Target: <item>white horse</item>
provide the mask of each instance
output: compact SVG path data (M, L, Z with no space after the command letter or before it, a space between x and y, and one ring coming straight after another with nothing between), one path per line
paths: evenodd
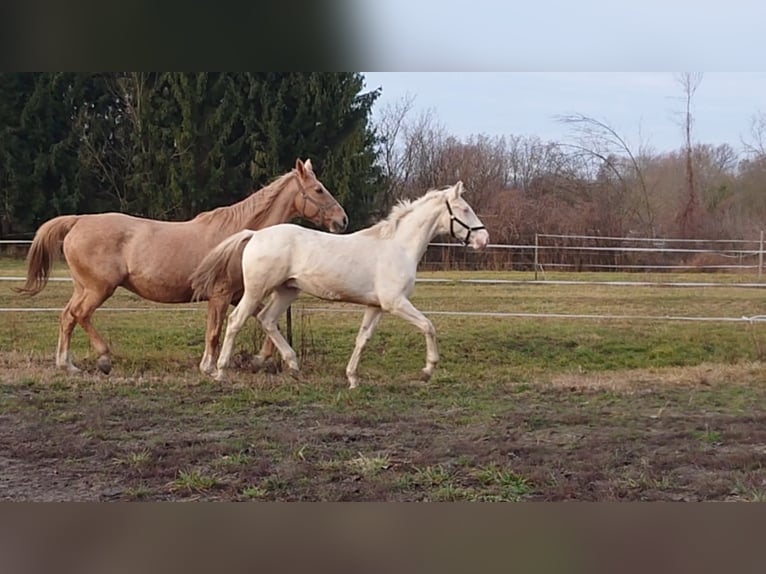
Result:
M427 350L426 364L421 377L425 382L430 378L438 361L434 325L409 300L415 281L417 266L429 243L436 235L448 233L474 249L485 248L489 241L489 234L471 207L463 198L464 186L459 182L449 188L429 191L416 200L399 202L386 219L370 227L348 235L335 235L290 224L280 224L259 231L244 230L223 241L206 256L191 276L191 282L196 296L206 296L210 288L226 274L227 266L241 244L248 241L241 255L245 294L230 315L214 379L224 380L237 334L265 297L271 293L271 299L257 316L265 331L273 341L293 374L298 374L297 356L277 328L278 319L302 291L323 299L356 303L367 307L346 372L351 389L358 385L357 369L362 350L373 334L383 310L409 321L424 333Z

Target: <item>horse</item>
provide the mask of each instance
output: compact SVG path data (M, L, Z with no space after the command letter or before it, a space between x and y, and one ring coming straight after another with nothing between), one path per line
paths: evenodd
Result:
M78 323L88 335L92 347L98 354L97 367L107 375L112 367L110 347L90 322L92 314L121 286L146 299L162 303L186 303L192 301L191 273L209 251L225 238L242 229L259 229L288 221L298 215L337 234L343 232L349 222L345 211L315 175L310 161L298 158L294 168L237 203L200 213L191 220L179 222L160 221L115 213L58 216L44 223L37 231L27 256L28 270L25 286L16 291L30 295L38 294L47 284L54 256L58 253L59 243L63 241L63 251L74 285L73 294L61 314L55 366L71 373L80 372L70 358L70 344L73 329ZM238 267L229 273L224 283L211 290L208 304L204 354L199 367L204 372L212 372L226 309L242 292L240 271ZM260 354L268 354L272 343L267 339Z
M351 389L358 386L358 365L362 351L374 332L383 311L402 318L423 332L426 344L426 365L421 374L422 381L430 380L438 360L435 330L431 321L409 301L414 286L417 266L429 243L436 235L448 233L465 245L477 249L485 248L489 241L488 231L463 197L464 185L459 180L454 186L428 191L416 200L399 202L385 219L372 226L350 234L334 235L289 224L282 224L258 231L247 230L234 234L209 252L192 274L191 283L195 296L204 297L227 271L233 261L241 261L244 294L229 318L214 378L224 382L237 334L265 297L272 296L257 316L265 332L273 341L293 376L298 376L299 370L296 353L277 329L277 320L302 291L325 300L349 302L366 306L354 349L346 368L346 375Z

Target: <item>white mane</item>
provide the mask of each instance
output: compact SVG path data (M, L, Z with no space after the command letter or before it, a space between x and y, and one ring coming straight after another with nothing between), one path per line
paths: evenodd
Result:
M439 189L433 189L428 191L422 196L412 200L404 199L399 201L392 209L387 217L364 231L372 233L382 238L389 238L393 236L399 224L399 222L420 206L437 198L443 199L452 188L451 186Z

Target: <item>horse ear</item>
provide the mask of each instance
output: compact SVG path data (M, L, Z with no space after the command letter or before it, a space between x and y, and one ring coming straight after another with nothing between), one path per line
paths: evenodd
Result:
M454 191L455 197L459 197L463 195L464 191L465 191L463 182L459 180L455 185L454 187Z
M301 178L305 178L305 166L304 162L302 162L300 158L297 158L296 161L295 168Z
M310 172L313 172L313 167L310 159L307 159L304 164L305 169Z

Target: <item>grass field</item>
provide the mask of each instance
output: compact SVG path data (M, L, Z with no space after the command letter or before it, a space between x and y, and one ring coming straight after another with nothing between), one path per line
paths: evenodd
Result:
M431 383L416 380L426 358L422 335L400 320L386 316L361 359L361 389L348 391L344 371L361 318L361 310L302 297L294 307L295 346L302 364L303 380L249 371L247 359L262 339L254 321L239 336L238 370L229 384L213 383L195 370L203 349L204 305L157 306L121 290L96 313L94 323L113 345L116 366L109 377L98 374L82 331L75 331L73 357L86 373L73 377L56 371L52 363L58 327L57 311L0 313L0 498L19 500L454 500L487 501L550 500L766 500L766 324L760 322L663 320L659 317L738 318L766 314L766 291L730 285L712 288L567 285L419 283L412 301L433 318L442 358ZM37 298L24 298L11 291L12 282L1 281L0 307L62 308L72 285L53 281ZM547 279L646 280L735 283L754 279L735 275L547 275ZM422 273L420 277L532 279L530 273ZM527 314L523 317L445 316L439 310ZM0 276L23 275L22 263L0 259ZM132 312L110 311L109 307L151 309ZM352 312L310 311L318 307ZM539 317L543 314L591 317ZM63 265L55 275L67 276Z

